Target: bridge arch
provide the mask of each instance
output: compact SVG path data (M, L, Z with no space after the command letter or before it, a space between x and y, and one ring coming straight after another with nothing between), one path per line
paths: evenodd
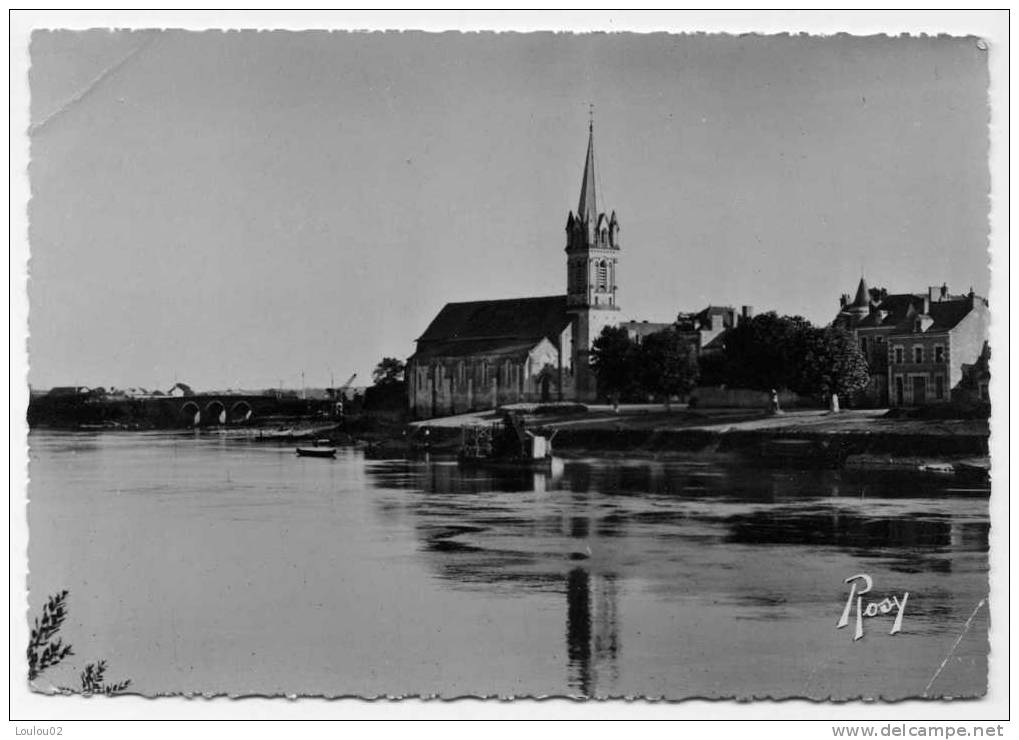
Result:
M187 426L198 426L201 421L201 410L197 403L193 401L187 401L181 408L181 417Z
M209 425L218 425L225 424L227 420L227 413L225 405L220 400L213 400L207 404L202 417Z
M253 416L253 407L246 401L238 401L231 406L228 417L228 422L233 424L248 422Z

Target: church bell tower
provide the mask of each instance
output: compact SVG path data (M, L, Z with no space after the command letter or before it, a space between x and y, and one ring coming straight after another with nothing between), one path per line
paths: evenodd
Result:
M592 121L589 125L589 137L577 213L570 212L566 224L567 242L565 251L567 256L567 303L569 313L574 317L572 342L574 385L577 400L590 402L597 398L597 388L589 360L591 346L604 327L617 324L619 320L619 309L617 301L617 269L620 255L619 224L614 210L610 215L598 211L595 174Z

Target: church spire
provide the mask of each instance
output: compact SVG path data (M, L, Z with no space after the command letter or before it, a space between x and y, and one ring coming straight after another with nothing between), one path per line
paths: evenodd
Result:
M598 216L596 197L593 144L593 112L589 125L589 138L577 215L581 221L595 222Z

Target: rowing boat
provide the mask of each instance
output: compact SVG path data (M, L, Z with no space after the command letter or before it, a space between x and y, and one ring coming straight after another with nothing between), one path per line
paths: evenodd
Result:
M304 458L336 458L336 447L298 447L298 456Z

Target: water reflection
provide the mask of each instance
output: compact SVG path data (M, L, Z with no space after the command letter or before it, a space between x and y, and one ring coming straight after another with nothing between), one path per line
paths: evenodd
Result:
M566 578L567 610L566 619L566 632L568 663L568 683L580 696L593 696L600 676L610 685L618 676L619 631L618 626L618 598L616 576L609 574L592 574L586 568L578 567L570 570Z
M634 585L670 603L731 604L732 619L787 620L817 603L816 581L790 588L779 574L773 583L760 583L753 573L754 560L768 561L775 548L792 548L811 558L834 552L849 557L850 568L873 567L902 577L951 575L964 554L988 552L987 502L950 496L949 481L915 477L904 484L901 476L825 470L773 471L689 460L673 462L569 461L551 473L517 470L459 469L455 463L390 461L368 465L367 476L377 490L372 502L386 519L406 521L413 527L430 570L448 587L514 596L529 592L562 595L567 685L579 696L606 696L618 685L622 657L620 600ZM934 634L973 606L933 583L909 603L914 631ZM839 570L822 579L837 608L844 574ZM969 574L981 561L965 560L960 570ZM908 580L901 589L914 588L916 580Z

